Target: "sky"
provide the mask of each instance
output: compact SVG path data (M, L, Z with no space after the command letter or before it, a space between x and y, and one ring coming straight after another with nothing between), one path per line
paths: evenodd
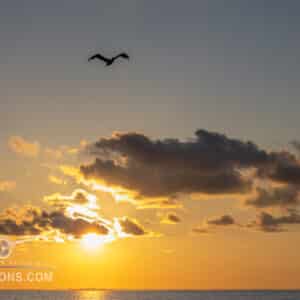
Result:
M30 241L16 247L10 258L19 262L32 261L50 264L56 268L54 282L45 285L8 283L3 288L67 288L214 289L299 288L299 194L300 174L299 111L300 47L298 33L300 29L298 1L221 1L137 0L97 0L25 1L1 1L0 20L0 123L0 210L0 235L16 240L26 237ZM112 56L124 50L130 55L130 61L122 60L107 68L100 62L88 62L88 57L97 52ZM98 243L98 248L90 250L87 244ZM88 233L98 236L89 242Z

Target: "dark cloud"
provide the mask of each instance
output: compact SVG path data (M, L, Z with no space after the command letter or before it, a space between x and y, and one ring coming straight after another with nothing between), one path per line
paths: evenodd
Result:
M246 200L246 204L252 206L259 208L271 207L278 206L285 207L298 205L299 201L299 191L297 187L293 186L288 186L279 188L269 189L257 188L257 194L256 196Z
M134 133L119 133L110 138L102 138L96 143L89 147L89 152L98 157L93 164L81 167L82 174L87 178L98 178L114 185L120 185L128 189L137 191L141 195L151 197L172 195L178 193L187 193L200 192L213 194L222 193L242 193L248 191L251 183L244 179L239 170L243 168L264 166L268 161L268 154L252 143L229 138L224 135L203 130L198 130L195 134L195 139L188 141L182 141L175 139L152 140L145 135Z
M181 141L177 139L168 139L154 140L142 134L134 133L118 133L109 138L103 138L88 147L88 152L96 157L95 162L89 165L81 166L81 172L86 179L90 178L103 180L109 184L120 186L137 192L140 196L153 197L168 196L180 193L203 193L212 194L235 193L247 193L251 187L251 178L245 179L242 170L255 169L254 176L293 185L300 185L300 166L295 156L288 152L268 152L260 148L252 142L233 139L221 134L198 129L195 133L195 138L187 141Z
M174 193L191 193L195 192L216 193L233 193L244 192L249 189L249 183L243 180L239 172L232 170L227 170L220 174L210 175L204 175L201 170L199 173L195 170L186 171L183 169L176 169L160 167L156 168L146 164L138 166L127 166L125 167L117 165L114 161L105 161L97 158L92 165L81 167L81 171L86 178L100 178L111 184L125 187L127 189L137 191L141 196L151 197L168 196Z
M2 216L0 219L0 234L7 235L38 235L51 230L58 230L60 233L72 235L77 238L89 232L105 235L109 233L109 230L105 224L97 221L89 221L83 218L71 218L67 216L61 211L46 212L46 211L35 209L29 209L20 217L10 215Z
M137 236L146 235L147 233L141 224L140 224L135 220L131 219L127 217L122 217L124 218L117 219L117 221L120 226L122 232L129 235L133 235Z
M196 227L192 229L193 234L194 233L201 234L206 234L210 233L209 229L204 227Z
M181 218L177 215L173 213L168 213L170 214L167 214L165 218L162 221L162 223L171 224L176 224L181 222Z
M87 233L94 233L102 235L105 235L109 233L109 230L106 225L96 221L90 222L85 219L78 218L74 219L66 216L62 213L58 211L49 214L49 219L51 228L58 229L63 233L72 235L76 237L79 237Z
M287 184L296 185L300 185L300 165L296 157L292 154L286 151L280 152L270 152L268 162L263 166L259 168L257 173L259 177L266 178L275 181Z
M238 225L235 220L231 215L221 215L223 216L219 216L205 220L202 225L194 227L192 230L192 232L200 234L210 233L214 232L214 229L219 226L227 226Z
M284 225L295 225L300 224L300 216L298 212L293 210L290 210L287 215L277 216L273 216L272 214L265 212L260 213L255 221L247 225L251 228L256 228L265 232L280 232L285 231L287 230Z
M224 215L222 216L210 219L209 219L205 222L209 225L220 226L225 226L232 225L236 224L236 223L233 217L229 215Z

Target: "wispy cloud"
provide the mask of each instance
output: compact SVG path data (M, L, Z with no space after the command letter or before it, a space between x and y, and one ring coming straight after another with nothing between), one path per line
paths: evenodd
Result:
M28 157L35 157L39 155L40 151L40 144L36 141L32 142L27 140L20 136L11 136L8 141L8 145L10 149L11 150L17 154L20 155Z

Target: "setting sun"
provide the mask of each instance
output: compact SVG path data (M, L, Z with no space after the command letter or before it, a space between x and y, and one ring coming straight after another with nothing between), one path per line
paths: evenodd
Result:
M95 233L88 233L81 238L81 244L84 249L89 250L94 250L98 249L106 243L111 242L114 240L113 236L102 236Z
M94 233L91 233L84 235L81 240L81 244L85 249L89 250L93 250L97 249L103 245L105 243L105 239L99 235L98 235Z
M2 300L300 300L300 62L300 1L260 0L201 0L98 0L0 1L0 296Z

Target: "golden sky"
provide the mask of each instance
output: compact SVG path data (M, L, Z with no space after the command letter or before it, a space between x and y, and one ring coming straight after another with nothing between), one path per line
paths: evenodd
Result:
M228 1L224 2L209 0L198 1L154 0L96 0L76 1L72 0L28 1L10 0L0 7L0 49L0 245L4 254L5 238L15 245L9 257L0 259L0 264L53 268L54 277L52 282L2 282L0 268L0 288L103 288L180 289L299 288L300 214L299 205L300 165L299 119L300 43L299 3L295 1ZM130 55L130 61L121 60L107 69L101 62L88 62L88 57L98 52L110 57L124 51Z
M253 143L205 130L197 130L193 139L157 139L135 132L115 133L107 137L100 137L96 142L80 141L78 145L50 148L36 140L32 141L20 136L10 136L7 141L7 148L13 161L26 167L23 174L1 181L1 196L11 200L2 203L0 229L2 237L17 242L10 256L1 260L1 264L36 265L53 268L54 278L52 282L4 282L4 288L113 288L136 289L161 289L296 288L299 267L297 261L299 239L297 230L300 220L297 208L299 204L298 183L299 162L297 158L298 144L294 142L294 151L267 151ZM33 201L26 200L31 194Z

